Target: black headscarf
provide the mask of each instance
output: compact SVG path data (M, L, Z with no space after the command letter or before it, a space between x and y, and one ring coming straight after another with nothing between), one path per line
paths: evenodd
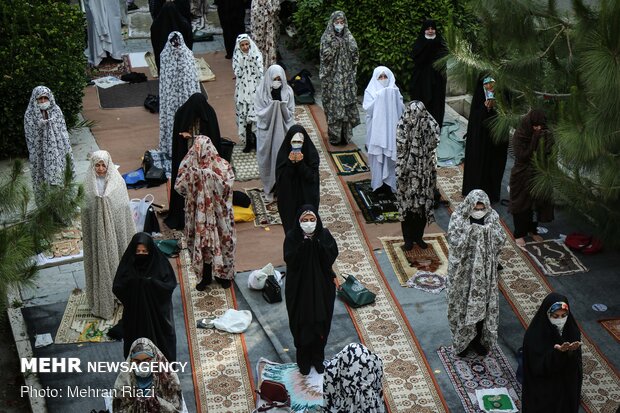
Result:
M446 76L432 66L434 63L447 54L447 48L444 39L438 31L434 20L426 20L423 23L418 36L413 46L412 57L414 65L409 91L411 95L411 99L423 102L429 112L437 122L441 129L445 110ZM428 40L425 36L425 30L430 27L436 28L436 37Z
M311 204L318 208L320 199L319 155L306 130L300 125L293 125L288 131L278 152L276 166L276 184L278 208L285 234L295 226L295 215L300 205ZM303 161L294 163L287 159L292 149L291 140L296 133L301 133L305 136L302 148Z
M332 267L338 255L338 248L335 240L329 231L324 228L316 207L312 205L302 205L297 214L297 225L286 234L283 248L285 261L287 265L285 295L290 328L296 348L309 346L318 341L326 342L330 330L335 298L335 286L333 282L334 274ZM314 213L317 221L316 228L311 238L306 237L299 224L299 220L305 211L310 211Z
M131 345L136 339L144 337L150 339L159 348L169 361L176 361L176 340L172 301L172 294L177 284L176 277L167 257L159 251L151 236L146 233L142 232L134 235L119 264L113 285L113 292L123 305L123 330L124 358L128 356ZM136 249L139 244L145 245L149 252L146 259L141 263L136 260Z
M199 119L199 135L208 136L211 140L217 151L221 154L221 139L219 126L216 113L207 101L207 97L200 93L195 93L189 97L187 101L176 111L174 122L172 143L171 182L171 186L169 212L168 216L165 220L166 225L170 228L180 230L184 228L184 198L175 191L174 188L179 166L188 151L188 140L180 136L179 133L189 131L191 133L195 120Z
M567 297L557 293L550 293L544 300L526 331L523 344L524 366L524 378L522 394L522 413L538 412L543 413L575 413L579 411L579 405L583 373L582 368L582 353L581 349L569 352L561 352L553 348L555 344L570 343L581 340L581 334L574 318ZM561 335L556 327L549 322L548 315L549 308L556 302L563 302L569 305L569 312Z
M497 111L495 107L488 110L485 104L485 95L483 87L483 77L480 77L476 84L472 99L466 135L466 140L462 194L465 196L475 189L480 189L487 193L492 203L499 202L501 193L501 186L507 159L508 139L500 143L495 143L491 132L489 123L493 117L497 116Z
M186 11L184 6L185 2L177 0L173 3L169 1L162 5L156 5L158 13L156 15L151 26L151 40L156 63L158 71L160 68L160 56L171 32L177 31L181 33L184 39L185 44L191 51L193 46L193 38L191 22L191 18L186 15L189 11L189 4Z

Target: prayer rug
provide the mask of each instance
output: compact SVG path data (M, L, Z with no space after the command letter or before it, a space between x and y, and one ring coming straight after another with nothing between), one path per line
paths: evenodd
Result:
M404 242L402 237L380 237L380 239L401 286L414 286L407 283L420 271L435 273L444 278L444 287L445 285L445 275L447 274L448 260L448 247L444 234L425 234L423 238L425 242L430 246L426 249L422 249L416 243L411 251L403 251ZM424 282L421 277L414 285L422 286ZM428 287L436 282L432 282Z
M300 373L296 363L292 363L280 364L261 358L256 366L258 381L258 389L263 380L271 380L283 384L286 388L289 394L291 401L291 411L298 413L304 413L310 411L322 411L323 399L323 376L318 374L313 368L310 374L305 376Z
M112 76L120 78L122 75L130 72L130 64L128 54L124 54L121 59L121 63L110 58L106 58L102 60L98 67L92 67L87 69L87 76L92 79L96 79L104 77Z
M51 243L48 249L35 257L38 267L48 267L54 265L67 264L67 263L79 261L83 259L81 222L79 217L72 221L71 226L63 229L52 237Z
M255 180L260 178L257 160L256 157L256 151L252 151L248 153L244 153L243 150L244 145L238 144L233 147L232 164L234 170L236 182Z
M441 346L437 352L448 375L463 405L465 413L478 413L483 411L479 406L476 390L483 390L497 388L505 388L519 410L521 406L520 398L521 390L521 385L518 381L509 363L499 346L495 346L486 356L482 357L470 351L465 358L457 356L451 347Z
M252 412L255 405L253 383L250 377L246 355L243 334L231 334L215 329L200 329L195 327L202 318L212 319L223 315L227 309L237 309L233 288L223 289L214 281L205 291L199 292L194 288L198 281L191 267L191 259L184 239L182 243L184 248L177 259L178 267L178 275L184 306L190 354L194 377L197 412L221 413L236 412Z
M147 82L135 83L134 84L128 83L118 85L107 88L96 88L100 106L103 109L113 109L133 107L142 107L148 94L155 95L159 94L159 80L148 80Z
M445 289L446 285L446 277L436 273L423 271L418 271L414 276L407 281L406 286L409 287L414 288L434 294L438 294Z
M341 151L335 151L329 152L340 175L351 175L360 173L369 172L369 168L363 158L359 149L355 150Z
M540 270L530 262L527 254L516 245L504 222L507 241L500 254L500 259L503 269L499 273L499 284L505 296L510 303L522 322L524 326L528 325L536 313L542 301L551 290ZM615 412L620 402L620 378L599 350L592 343L588 336L582 331L582 351L584 375L582 387L582 402L590 412ZM444 198L450 201L453 208L464 199L461 194L463 176L461 168L438 168L438 186Z
M128 27L126 36L124 40L131 39L150 39L150 29L152 22L152 18L149 12L148 8L142 8L140 9L128 14Z
M521 248L529 253L532 258L542 270L545 275L554 276L565 275L589 271L566 246L562 241L554 240L546 240L541 242L531 242L527 243Z
M254 223L256 227L264 227L272 225L281 225L281 220L278 212L276 200L268 204L265 199L263 190L259 188L250 188L245 190L246 194L250 197L253 209L256 217Z
M373 257L373 253L365 240L364 234L357 220L344 184L326 160L328 151L308 106L297 106L295 116L296 122L305 128L316 147L322 160L319 165L321 198L319 210L323 223L338 241L339 255L334 266L334 271L338 274L352 274L370 290L377 294L375 303L356 309L349 309L351 317L357 329L361 342L372 351L382 358L384 366L384 399L390 412L442 413L448 410L438 391L438 386L408 322L395 299L386 279L380 272Z
M115 309L114 314L112 319L108 320L96 317L91 313L86 294L85 292L79 289L75 289L70 296L62 319L56 335L55 344L62 344L92 342L112 342L114 340L107 336L107 331L118 323L122 317L122 305L118 304Z
M198 72L199 82L213 81L217 79L211 68L204 58L194 56L196 67ZM145 59L147 63L149 70L151 78L158 78L158 72L155 60L154 54L151 52L145 52Z
M400 219L396 203L396 199L393 193L386 193L382 192L374 193L371 186L371 179L366 180L346 182L367 223L377 223L396 222Z
M620 342L620 317L615 319L598 320L601 324L616 340L616 341Z

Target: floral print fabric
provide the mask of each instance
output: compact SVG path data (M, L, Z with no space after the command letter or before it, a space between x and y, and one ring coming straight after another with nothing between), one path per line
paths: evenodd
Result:
M499 306L497 267L499 263L499 253L505 241L505 235L497 212L491 209L489 197L483 190L472 190L463 202L457 206L451 217L447 237L449 248L449 258L447 292L448 306L448 319L453 338L453 347L456 353L464 351L477 334L476 324L483 320L481 343L489 350L497 341ZM484 203L487 213L483 219L483 225L471 223L470 216L478 202Z
M246 125L256 123L256 114L254 104L254 99L257 88L263 77L263 64L262 55L257 46L247 34L242 34L237 37L232 62L234 74L236 78L235 101L238 133L243 143L246 138ZM247 54L242 52L240 48L240 43L247 40L250 44L250 48Z
M114 279L120 260L136 231L129 204L129 198L125 182L112 161L110 154L106 151L95 151L91 157L90 167L87 172L84 184L85 194L85 204L81 212L83 239L85 282L87 298L93 315L110 320L113 316L115 305L112 288ZM99 193L97 186L97 175L95 171L95 165L102 160L107 168L103 194Z
M434 220L433 206L434 202L434 191L436 184L436 149L439 142L440 129L438 124L429 113L422 102L412 101L406 108L397 126L396 138L397 150L397 161L396 165L397 187L396 197L398 202L398 209L402 221L409 211L422 216L430 223Z
M251 6L251 33L254 40L259 49L262 53L263 57L263 65L265 69L276 63L277 55L277 44L279 25L278 15L280 8L280 0L253 0Z
M232 202L234 175L231 165L219 155L210 139L204 135L195 136L194 143L181 163L176 181L175 188L185 199L185 232L195 274L201 277L204 263L212 263L213 275L221 279L234 279L234 260L236 240Z
M361 344L351 343L326 363L323 384L324 411L331 413L359 412L370 413L383 413L385 409L383 399L382 383L383 375L383 364L381 359Z
M200 92L197 70L192 51L186 47L182 35L175 31L168 36L168 40L161 54L161 65L159 83L159 113L160 133L159 150L172 157L172 146L174 118L177 109L184 104L191 95ZM173 43L173 37L177 43L177 47Z
M40 198L43 185L63 185L67 154L73 162L72 150L63 112L57 104L50 89L44 86L38 86L33 89L27 109L24 116L24 125L25 135L29 156L30 166L36 199ZM37 99L45 95L49 99L50 105L47 111L47 119L37 104Z

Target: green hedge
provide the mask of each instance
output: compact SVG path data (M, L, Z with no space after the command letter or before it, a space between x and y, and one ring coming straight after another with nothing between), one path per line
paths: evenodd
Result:
M475 19L464 1L452 0L390 0L384 1L368 0L298 0L295 21L297 32L296 44L304 51L305 57L318 59L321 36L325 29L329 17L333 11L340 10L344 11L348 20L349 28L356 40L360 51L360 63L358 67L358 85L363 92L375 67L381 65L389 67L394 73L403 94L407 91L413 65L410 56L413 44L417 38L422 22L428 18L436 19L440 28L451 22L469 32L475 31Z
M23 117L33 88L39 85L45 85L51 89L64 114L69 128L77 122L77 115L81 108L84 88L86 83L85 70L86 66L85 49L85 16L77 6L71 6L61 2L34 0L0 0L0 158L26 155L27 151L23 128Z

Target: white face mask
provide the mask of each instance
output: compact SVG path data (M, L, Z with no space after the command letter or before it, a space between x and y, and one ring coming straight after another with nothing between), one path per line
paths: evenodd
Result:
M140 368L135 371L135 374L137 377L146 378L150 376L153 373L149 371L145 371L141 368Z
M384 87L387 87L389 83L389 79L380 79L378 80L380 84Z
M487 211L485 210L475 210L471 213L471 217L478 220L484 218L484 217L487 213Z
M316 227L316 221L312 222L310 221L308 222L302 222L301 221L300 226L302 230L305 234L311 234L315 231Z
M425 33L425 38L431 40L436 38L436 34L431 36L426 34Z
M557 318L549 317L549 320L552 325L556 326L560 333L561 334L563 330L565 324L567 320L567 317L559 318Z
M291 147L294 149L301 149L303 145L303 142L293 141L291 143Z
M334 30L337 32L341 32L344 28L344 24L341 24L338 23L334 24Z
M47 101L48 102L37 103L38 106L40 110L46 110L50 108L51 102Z
M282 84L282 82L278 80L274 80L273 82L272 80L272 89L277 89L281 88Z

